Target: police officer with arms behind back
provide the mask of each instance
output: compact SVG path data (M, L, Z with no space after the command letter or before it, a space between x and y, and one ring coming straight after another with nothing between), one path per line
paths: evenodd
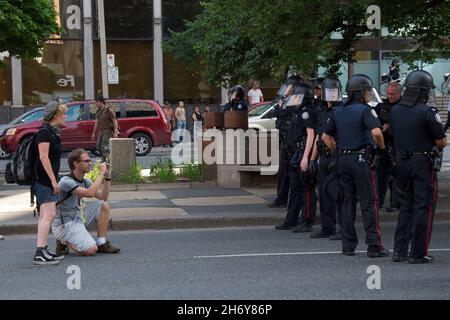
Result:
M315 218L315 203L311 203L308 194L308 185L307 172L309 168L315 135L315 122L312 115L313 93L311 88L305 85L296 88L285 104L289 107L295 107L295 115L290 124L288 132L287 143L289 149L293 150L289 165L289 190L288 211L284 223L275 227L278 230L292 230L295 232L312 232ZM300 210L302 212L299 219Z
M287 206L289 191L289 162L292 152L293 151L288 149L287 140L288 130L292 119L294 115L294 106L288 106L285 101L297 87L303 84L303 79L299 76L290 76L286 83L282 85L277 95L278 103L275 107L271 117L276 117L276 127L279 131L279 167L277 175L277 197L273 202L268 205L271 208Z
M406 89L400 102L391 110L391 128L398 160L397 175L397 182L399 194L400 210L395 238L393 261L400 262L408 259L408 248L411 241L411 247L409 258L409 263L413 264L429 262L433 259L428 256L428 250L437 198L437 178L436 171L439 171L442 160L442 149L447 145L447 141L440 117L437 109L426 105L431 90L435 88L432 76L426 71L418 70L410 73L407 78L405 84Z
M346 90L348 94L348 99L342 106L335 109L332 115L327 121L322 138L329 149L336 150L338 155L337 164L337 171L340 183L343 188L344 197L342 205L342 254L350 256L354 255L358 242L355 226L356 208L356 198L359 197L363 221L366 234L367 254L371 259L388 255L382 244L378 213L376 174L375 170L376 164L376 158L374 154L373 140L381 151L385 149L380 122L375 111L367 103L372 99L372 80L365 75L358 74L349 79ZM336 140L332 137L336 135Z

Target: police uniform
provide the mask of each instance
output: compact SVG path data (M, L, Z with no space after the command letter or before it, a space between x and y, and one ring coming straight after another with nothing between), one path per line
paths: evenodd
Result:
M393 139L389 130L383 133L385 145L387 152L380 157L379 164L377 168L378 189L379 197L379 205L380 209L384 206L384 202L388 186L389 186L391 195L390 196L390 201L389 208L398 208L398 197L395 182L395 164L393 148ZM390 113L392 109L399 101L392 103L386 98L382 103L378 104L375 109L380 120L382 126L385 124L390 124Z
M342 205L342 224L341 228L342 238L343 254L353 255L358 243L357 234L355 229L356 207L357 196L359 198L366 238L367 249L369 257L378 257L386 254L381 241L381 233L378 213L376 173L369 165L365 159L367 156L366 151L368 146L372 146L371 130L381 127L381 125L376 113L369 105L350 100L349 104L345 104L341 107L335 108L331 116L327 121L324 131L328 136L336 136L338 157L337 162L337 170L340 184L343 188L344 197Z
M293 150L293 154L290 160L289 171L289 189L288 210L285 221L285 225L294 226L298 225L311 227L314 223L315 219L315 213L316 201L311 201L311 196L305 176L301 171L300 164L305 151L307 135L307 128L314 129L316 124L312 115L312 108L308 106L301 106L297 111L289 128L287 140L288 146ZM299 216L300 210L302 215Z
M437 108L430 107L419 101L411 106L403 104L403 100L394 107L391 113L391 129L398 158L397 183L399 190L400 210L395 238L394 252L399 260L407 260L409 244L411 241L410 263L425 262L428 252L437 199L437 176L430 157L435 141L445 138L445 134Z
M321 138L326 122L332 115L334 107L330 109L325 101L320 106L318 110L318 120L317 131L319 138L317 142L317 146L319 155L319 160L318 181L320 212L322 231L311 237L327 237L336 234L336 227L337 221L341 226L342 212L340 204L329 196L326 190L326 182L328 177L332 174L331 170L331 166L335 159L335 153L327 147Z
M243 99L239 99L238 101L234 102L230 102L226 104L225 103L224 109L225 113L227 111L247 111L248 109L248 102Z

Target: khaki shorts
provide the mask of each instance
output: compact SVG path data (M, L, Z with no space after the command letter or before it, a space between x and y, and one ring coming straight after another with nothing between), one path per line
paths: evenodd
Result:
M70 244L75 247L78 252L82 252L86 251L96 244L96 242L86 228L97 221L101 213L101 209L104 201L95 201L87 204L85 209L86 219L86 223L83 224L81 216L79 215L73 220L65 222L63 226L58 216L54 221L52 227L52 232L58 240L65 244Z

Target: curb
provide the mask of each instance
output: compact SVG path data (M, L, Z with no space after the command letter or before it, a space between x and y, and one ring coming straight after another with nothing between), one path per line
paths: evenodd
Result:
M233 227L245 227L268 226L274 226L283 222L285 214L283 214L260 217L228 217L224 216L216 217L212 216L196 217L182 217L154 219L131 219L113 220L113 231L150 230L196 229L220 228ZM0 225L0 234L5 235L14 235L35 234L37 231L37 222L33 224L11 225ZM396 214L383 213L380 216L381 223L397 223L398 215ZM435 223L442 222L450 222L450 213L436 213ZM320 228L320 216L316 217L316 228ZM362 224L362 220L359 214L357 217L356 224ZM90 227L89 231L95 231L95 227Z

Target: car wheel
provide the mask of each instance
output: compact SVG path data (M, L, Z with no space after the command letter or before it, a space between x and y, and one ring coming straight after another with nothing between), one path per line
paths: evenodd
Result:
M11 153L9 153L6 151L0 146L0 159L9 159L11 157Z
M152 140L147 134L139 133L132 136L132 137L135 141L136 155L139 156L144 156L148 154L151 151L152 147Z

